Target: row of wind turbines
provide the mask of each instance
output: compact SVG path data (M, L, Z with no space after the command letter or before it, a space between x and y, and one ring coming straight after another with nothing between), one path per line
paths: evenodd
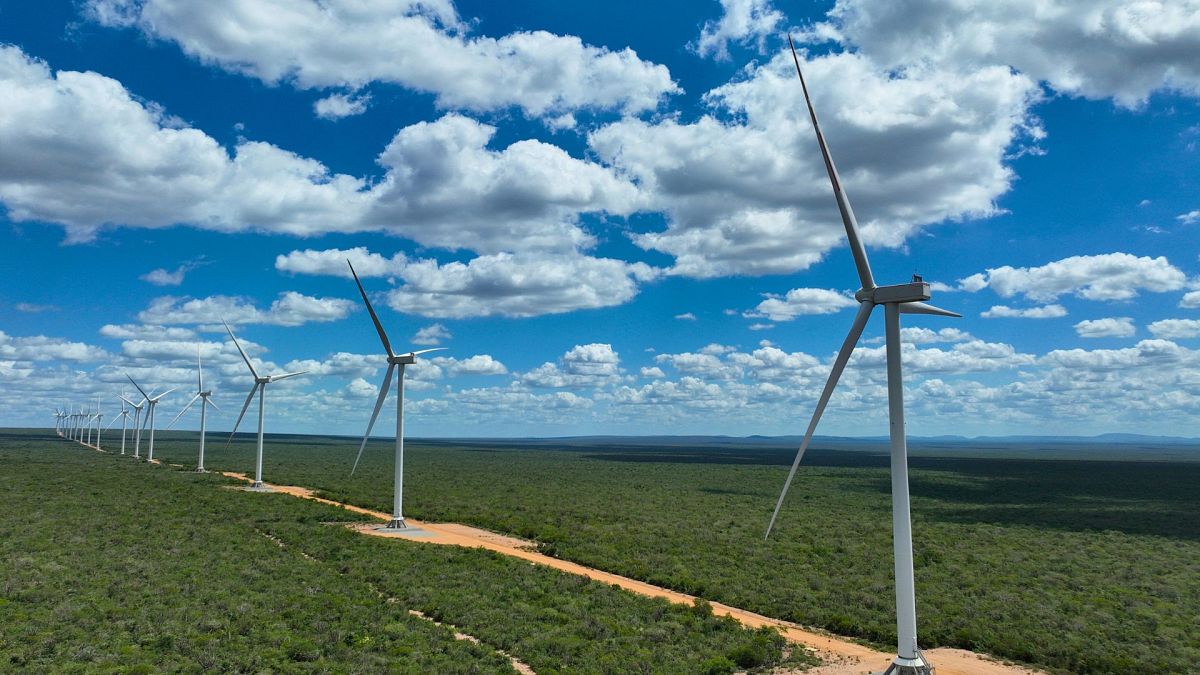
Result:
M402 531L408 529L403 514L404 421L403 415L405 366L415 363L418 356L445 348L433 348L396 354L351 262L346 261L386 353L387 369L370 419L351 472L354 474L395 376L397 390L397 413L395 447L393 518L381 530ZM300 371L263 375L256 368L226 321L221 321L253 379L253 383L226 443L232 440L256 395L258 399L258 417L254 479L248 489L256 491L271 491L263 479L263 463L266 389L269 384L305 374L309 371ZM154 394L154 387L147 391L125 374L142 397L137 402L121 394L121 410L104 429L110 428L118 419L122 419L121 456L126 454L129 409L134 410L133 433L133 458L140 459L142 432L149 430L146 460L154 463L155 413L158 403L176 387ZM100 443L102 416L99 396L94 409L69 412L69 408L55 409L56 435L102 451ZM205 388L199 347L197 347L197 391L168 425L168 430L199 400L200 404L199 453L196 472L204 473L207 407L220 411L211 399L214 391ZM147 413L142 417L143 407Z
M837 171L811 101L790 35L788 40L810 118L845 229L861 285L855 296L861 305L834 362L765 533L769 538L799 465L843 371L876 305L884 307L889 420L891 447L891 477L893 520L893 551L896 599L897 654L883 675L932 675L934 669L918 647L906 439L904 416L900 329L900 314L917 314L957 317L961 315L925 303L930 297L930 285L915 275L910 283L882 286L876 285L860 235L857 221ZM403 530L406 526L402 513L404 441L403 412L403 382L405 367L429 349L396 355L352 265L350 269L387 354L388 369L354 465L353 475L389 389L395 372L398 388L393 518L384 529ZM236 429L257 392L259 399L256 474L252 489L266 489L262 481L263 429L266 385L301 374L305 371L265 376L260 376L226 323L226 328L255 381L238 418ZM80 441L85 427L90 435L91 420L96 419L98 449L99 411L67 414L59 410L60 434ZM122 398L140 414L142 404L150 406L150 458L153 452L154 406L167 392L152 398L138 386L144 400L136 405ZM200 470L203 470L204 410L211 392L204 391L202 378L198 378L198 392L188 405L201 398Z

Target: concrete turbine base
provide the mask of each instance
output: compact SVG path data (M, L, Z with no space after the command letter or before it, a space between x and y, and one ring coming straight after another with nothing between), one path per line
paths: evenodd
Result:
M926 661L919 649L916 653L916 658L909 659L897 656L891 665L884 671L875 675L934 675L936 669Z
M410 529L403 518L394 518L386 525L378 529L396 531Z
M268 485L260 481L254 481L251 485L241 488L246 491L267 493L274 492L274 489Z

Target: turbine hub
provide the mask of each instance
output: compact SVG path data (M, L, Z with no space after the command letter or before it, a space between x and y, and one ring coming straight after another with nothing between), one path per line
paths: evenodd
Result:
M860 302L870 302L876 305L894 303L922 302L931 299L930 285L923 281L915 281L910 283L877 287L873 289L860 289L854 296Z

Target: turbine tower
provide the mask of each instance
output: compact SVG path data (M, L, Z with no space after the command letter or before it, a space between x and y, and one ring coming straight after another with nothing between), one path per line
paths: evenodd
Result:
M396 377L397 385L397 413L395 445L394 488L394 502L392 520L381 529L393 531L407 529L402 513L404 446L403 406L404 398L404 378L406 365L415 363L417 356L429 352L442 350L446 348L433 348L396 355L393 351L388 338L351 263L347 260L350 269L386 352L388 365L375 406L351 473L352 476L356 469L375 422L388 393L394 371L400 366Z
M127 378L143 396L148 407L147 418L150 432L147 461L153 462L155 430L154 420L156 407L159 401L168 394L174 391L177 388L172 388L152 397L146 392L127 374Z
M898 639L897 656L883 675L931 675L934 669L924 658L917 644L915 593L901 365L900 314L927 314L956 317L961 315L925 304L930 297L930 285L916 278L908 284L876 286L859 233L856 220L817 120L790 35L789 42L810 117L845 228L849 246L853 255L862 287L854 296L861 303L849 332L834 361L831 371L785 483L767 529L769 536L800 462L809 444L821 416L874 308L878 305L884 305L891 456L894 562Z
M255 479L249 489L265 491L270 489L263 484L262 477L263 441L264 428L265 390L267 384L307 373L309 371L300 371L276 375L260 376L255 369L226 322L221 319L235 345L249 369L255 382L247 397L227 442L231 441L256 392L259 394L257 444L255 472Z
M198 383L198 391L187 404L176 416L167 427L171 428L193 404L197 399L201 399L199 456L197 473L207 473L204 464L206 407L210 405L219 410L215 404L208 399L212 394L211 390L205 390L202 375L202 368L200 358L200 349L198 344L197 349Z
M142 408L146 403L147 399L143 398L142 401L136 404L122 396L120 399L135 409L134 421L135 447L133 455L134 459L140 459L140 442L142 426L139 422L141 418L141 412Z
M118 418L122 420L122 434L121 455L125 455L126 447L126 428L128 416L128 412L125 406L126 400L124 397L119 397L122 401L121 412L112 419L106 429L112 426Z
M95 450L102 450L101 446L102 414L100 404L100 398L98 395L97 400L97 405L95 417L96 425Z

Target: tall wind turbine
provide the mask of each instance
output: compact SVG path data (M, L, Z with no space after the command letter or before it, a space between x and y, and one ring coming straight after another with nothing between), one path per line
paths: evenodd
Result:
M122 396L121 400L130 405L135 410L134 421L135 448L133 455L134 459L140 459L140 443L142 426L139 422L141 418L141 411L146 402L146 398L136 404Z
M267 384L292 377L307 373L309 371L300 371L276 375L260 376L255 369L226 322L221 319L235 345L249 369L254 379L255 383L248 395L229 438L231 441L256 392L259 394L257 444L255 478L250 489L261 490L268 490L262 481L263 440L264 429L265 389Z
M147 457L147 461L153 462L155 430L154 420L156 407L159 401L168 394L174 391L177 388L172 388L152 397L146 392L127 374L127 378L135 386L145 399L145 403L148 407L147 418L150 433Z
M102 419L103 415L101 411L100 402L100 398L98 395L97 400L97 405L95 417L96 425L95 449L101 450L101 441Z
M95 416L89 403L87 411L83 414L83 418L82 422L85 430L85 437L84 446L92 446L92 421L94 420Z
M121 412L113 418L106 429L112 426L118 418L122 420L122 434L121 455L125 455L126 449L126 428L128 417L128 411L125 406L126 400L124 397L119 397L122 401Z
M810 117L845 228L862 287L854 296L860 303L858 312L836 358L767 528L769 536L794 476L824 410L874 308L878 305L884 305L891 456L894 562L898 641L897 656L883 675L930 675L934 670L924 658L917 644L915 593L901 365L900 314L927 314L956 317L961 315L925 304L930 297L930 286L915 276L911 283L886 286L876 286L859 233L856 220L832 159L813 107L794 47L789 36L789 42Z
M351 473L352 476L356 469L375 422L388 393L394 371L398 365L399 370L396 376L397 386L397 414L395 443L394 500L392 519L382 530L402 530L407 528L402 512L404 447L403 405L404 399L404 377L406 365L415 363L417 355L445 349L435 348L416 351L398 355L393 352L390 342L378 318L352 265L348 260L352 274L387 354L388 367L370 420Z
M202 375L202 368L200 358L200 349L197 345L198 391L187 404L176 416L168 426L168 429L175 424L197 399L201 399L199 456L197 473L206 473L204 465L206 407L210 405L219 410L215 404L208 399L212 394L211 390L205 390Z

